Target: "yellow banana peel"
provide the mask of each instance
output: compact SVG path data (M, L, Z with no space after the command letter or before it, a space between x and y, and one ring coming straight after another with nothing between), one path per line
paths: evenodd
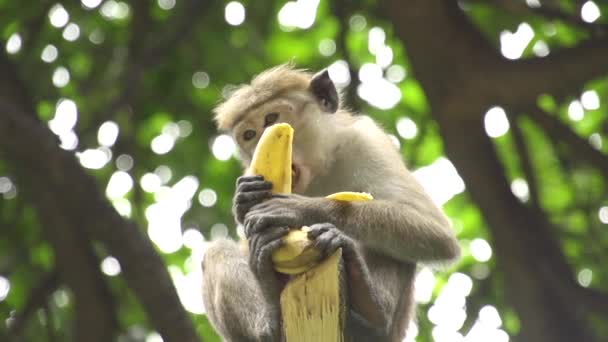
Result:
M371 194L362 192L339 192L326 196L326 198L341 201L351 202L362 201L368 201L373 199L373 196Z
M265 129L258 143L253 155L251 164L248 171L249 174L264 176L265 180L272 182L273 186L272 191L276 193L291 193L292 173L291 167L292 161L292 146L294 130L288 123L279 123Z
M273 184L273 193L291 193L292 181L292 146L294 130L288 123L279 123L267 128L262 135L254 153L248 174L262 175L265 179ZM283 239L284 245L273 253L272 258L275 268L278 272L291 275L296 275L307 271L319 263L321 258L320 252L312 246L312 242L307 237L307 226L300 229L292 229ZM368 193L348 192L340 192L326 197L330 199L351 202L373 200L372 196Z

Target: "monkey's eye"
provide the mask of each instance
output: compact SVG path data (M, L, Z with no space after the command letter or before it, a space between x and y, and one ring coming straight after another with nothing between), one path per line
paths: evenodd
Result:
M256 132L253 130L248 130L244 132L243 136L244 140L248 141L249 140L253 139L256 135Z
M271 112L273 113L270 113L265 116L264 127L267 127L275 123L277 120L279 116L279 114L275 112Z

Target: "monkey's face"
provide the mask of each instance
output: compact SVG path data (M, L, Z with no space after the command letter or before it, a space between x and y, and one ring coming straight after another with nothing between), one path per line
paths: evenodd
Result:
M256 146L264 130L271 125L278 123L289 123L295 130L293 151L292 170L292 191L296 193L304 193L314 175L317 162L313 146L317 145L319 138L317 132L321 113L315 101L309 94L299 93L289 93L284 96L274 99L250 110L246 115L233 129L233 136L239 147L240 156L245 167L249 166Z

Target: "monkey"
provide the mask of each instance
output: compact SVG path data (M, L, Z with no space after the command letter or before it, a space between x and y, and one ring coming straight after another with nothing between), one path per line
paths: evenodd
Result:
M203 300L210 322L226 341L282 341L279 295L287 280L273 270L271 255L281 244L290 227L310 226L308 237L325 256L342 247L349 301L345 333L353 341L401 341L414 314L413 286L417 263L445 265L458 259L460 255L459 244L447 218L407 168L399 152L385 131L371 118L353 113L342 104L340 95L326 70L316 74L285 64L270 69L254 77L250 84L240 87L226 100L215 108L215 119L219 129L230 133L236 142L243 167L249 166L257 143L264 129L276 123L287 122L294 128L292 175L292 194L273 194L270 190L272 185L260 176L245 175L238 178L233 203L233 211L237 224L241 225L249 242L249 253L245 252L232 239L216 240L210 244L203 259ZM329 194L342 191L368 192L375 198L371 201L342 202L324 198Z

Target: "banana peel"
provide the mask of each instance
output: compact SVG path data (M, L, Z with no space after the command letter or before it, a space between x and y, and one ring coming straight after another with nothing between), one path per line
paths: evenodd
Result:
M255 150L250 167L246 173L250 174L261 175L273 184L272 191L276 193L291 193L292 185L292 147L294 131L288 123L279 123L265 129ZM308 227L304 227L300 229L292 229L283 239L284 245L275 251L272 256L275 270L284 274L295 275L300 274L309 270L321 261L322 255L312 244L307 235ZM340 192L325 197L333 200L345 202L367 201L374 199L370 194L357 192Z

